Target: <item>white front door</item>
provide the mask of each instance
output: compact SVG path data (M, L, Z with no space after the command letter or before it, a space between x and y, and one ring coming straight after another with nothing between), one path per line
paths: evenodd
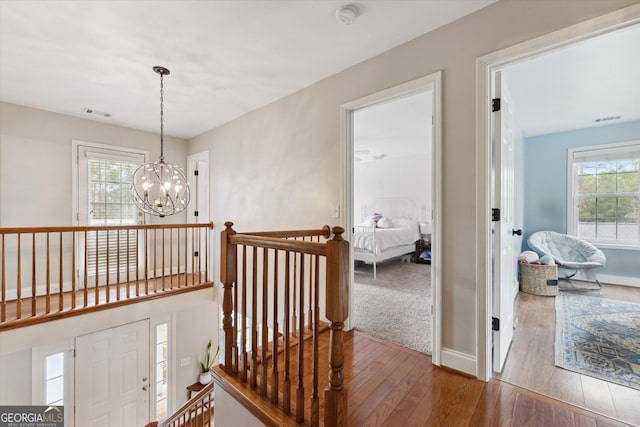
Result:
M75 426L100 427L116 427L143 426L149 422L149 320L144 320L76 338L75 394L76 398L75 419Z
M191 199L189 209L189 214L188 223L206 223L210 221L209 214L209 168L208 151L195 154L188 157L188 169L189 181L191 189Z
M514 152L514 122L512 102L501 72L496 72L495 79L495 98L500 99L500 108L495 113L494 131L495 141L495 198L496 208L500 210L500 219L495 228L493 279L493 317L499 319L499 328L493 332L493 370L501 373L513 336L514 312L514 286L517 287L517 255L514 236L515 187L514 168L515 159Z

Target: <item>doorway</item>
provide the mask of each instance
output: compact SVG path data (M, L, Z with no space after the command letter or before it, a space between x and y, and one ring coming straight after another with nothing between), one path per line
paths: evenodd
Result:
M76 399L75 424L79 426L101 426L124 427L131 424L144 425L149 422L150 381L149 362L149 323L148 319L94 333L77 337L75 344L75 393Z
M504 224L495 225L491 218L492 208L500 207L498 197L501 175L498 154L502 142L491 129L498 129L496 114L492 112L492 98L496 97L493 91L498 85L499 75L528 61L532 62L545 56L569 49L585 41L594 40L600 36L613 34L617 31L625 31L639 22L638 14L624 10L609 14L478 59L478 144L479 150L477 176L479 184L477 222L480 238L478 244L478 276L481 283L478 294L478 377L487 380L501 370L500 363L492 359L498 352L505 356L511 340L506 338L506 347L502 350L497 349L505 344L501 340L503 332L512 332L513 322L505 321L514 307L512 298L507 300L510 306L503 312L499 299L510 284L500 276L506 271L504 262L515 265L517 259L501 260L500 239L526 224L521 223L506 230L499 231ZM575 378L569 378L568 372L554 366L553 335L546 337L547 346L543 350L538 345L539 333L528 337L528 343L535 343L536 347L527 346L523 354L522 349L512 348L515 357L520 357L517 370L528 375L533 382L529 384L517 384L541 393L619 418L630 420L621 413L610 413L604 406L607 400L616 407L615 397L602 398L603 387L594 385L589 377L579 378L576 383ZM545 387L559 377L561 386L551 393L532 384L546 382ZM611 396L622 393L618 386L605 384L603 388L612 389ZM544 334L548 329L553 334L554 325L552 320L539 329ZM576 387L580 387L580 400L574 400L568 397ZM527 82L531 87L538 88L547 84L529 78ZM549 361L548 366L535 365L532 357ZM528 315L526 311L522 311L522 302L518 296L516 311ZM499 319L497 323L499 331L492 331L492 317ZM560 164L566 168L566 157L555 156ZM544 309L553 313L553 297ZM599 399L587 397L598 388ZM549 219L549 211L539 216L541 220ZM567 183L566 171L562 179ZM496 165L495 176L491 165ZM554 167L546 163L549 170ZM562 191L555 186L556 193ZM567 205L567 195L563 200ZM523 327L521 319L519 329ZM546 191L554 191L546 187Z
M372 149L360 151L370 151L356 153L356 148L354 144L355 128L354 118L357 111L377 105L389 104L395 100L408 99L417 94L429 92L431 97L432 118L426 117L425 122L432 121L431 131L432 147L430 164L424 167L430 170L431 185L430 208L423 207L423 223L429 222L431 238L431 252L433 256L431 270L431 303L425 301L425 309L431 321L432 355L433 363L438 365L440 361L440 293L439 266L442 261L438 259L439 249L441 197L440 191L441 175L440 171L441 159L441 113L440 108L441 74L439 72L342 105L341 112L341 142L343 157L343 192L342 205L345 213L344 222L345 229L353 230L365 210L377 209L369 200L357 201L360 206L356 206L356 198L354 182L356 156L379 156L385 153L374 153ZM351 290L350 312L354 313L356 301L354 297L355 269L353 263L350 267L350 284ZM416 228L420 222L420 202L416 200L413 215L416 220ZM389 206L398 206L393 200L386 200L379 203ZM350 329L354 327L352 316L349 317L347 328ZM416 249L412 249L411 254L394 254L394 256L414 256ZM354 245L350 245L351 259L354 259ZM372 265L368 268L372 275Z

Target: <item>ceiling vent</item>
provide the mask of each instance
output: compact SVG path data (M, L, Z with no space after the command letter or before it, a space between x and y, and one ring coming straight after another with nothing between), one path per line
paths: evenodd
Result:
M106 118L110 118L111 116L111 114L96 110L92 108L86 107L84 109L83 107L83 112L87 114L99 116Z
M618 115L619 116L611 116L598 118L594 120L594 123L602 123L612 121L620 120L622 116Z

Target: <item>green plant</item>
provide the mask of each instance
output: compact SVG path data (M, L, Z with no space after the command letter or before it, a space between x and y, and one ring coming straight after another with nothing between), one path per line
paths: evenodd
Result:
M210 338L206 348L204 360L200 362L200 368L202 373L206 373L210 371L216 357L218 356L220 347L218 345L216 352L212 357L211 353L212 347L212 342Z

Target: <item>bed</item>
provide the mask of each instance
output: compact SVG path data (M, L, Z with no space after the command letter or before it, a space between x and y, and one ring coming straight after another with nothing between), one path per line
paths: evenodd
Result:
M408 254L413 254L416 250L416 242L421 239L420 230L420 210L412 200L401 198L388 198L384 199L378 199L372 203L362 207L361 220L353 229L352 243L354 250L354 260L373 264L373 271L374 279L377 279L377 263L393 258Z

